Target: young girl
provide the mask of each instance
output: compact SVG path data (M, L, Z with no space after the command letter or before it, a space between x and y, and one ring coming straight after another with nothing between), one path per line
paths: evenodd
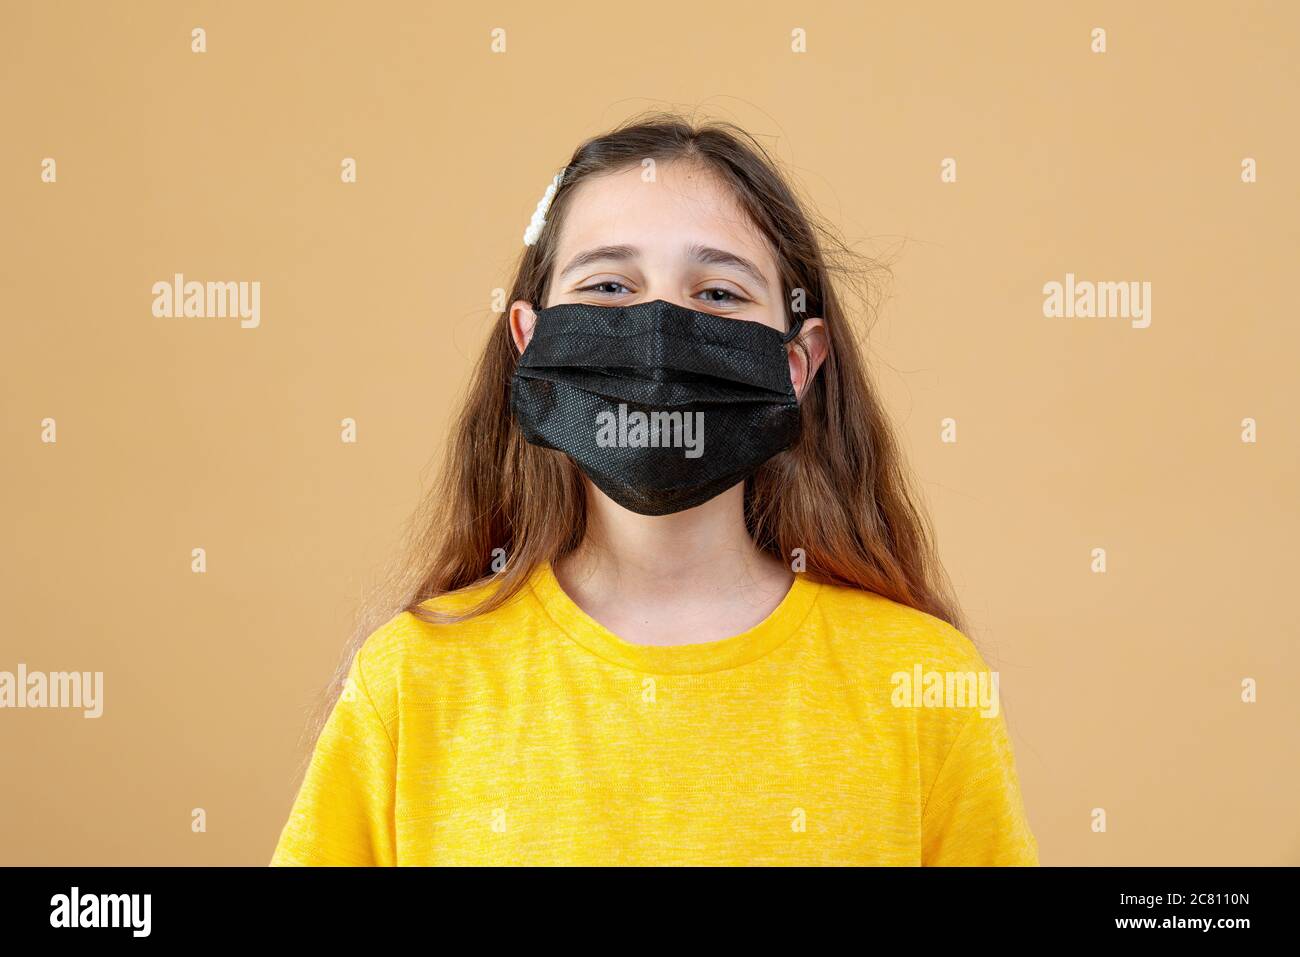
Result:
M271 863L311 865L537 864L546 865L1036 865L1037 846L1026 819L993 675L963 633L884 414L871 387L822 250L824 241L763 149L735 127L654 116L583 143L548 189L529 227L508 310L494 326L457 426L441 480L416 518L410 556L394 584L398 597L360 636L334 683L334 699Z

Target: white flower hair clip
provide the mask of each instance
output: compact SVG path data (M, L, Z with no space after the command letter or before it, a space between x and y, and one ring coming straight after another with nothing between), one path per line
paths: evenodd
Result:
M523 240L525 245L532 246L537 242L545 225L547 214L564 175L564 170L554 176L554 178L536 207L529 224L524 233Z

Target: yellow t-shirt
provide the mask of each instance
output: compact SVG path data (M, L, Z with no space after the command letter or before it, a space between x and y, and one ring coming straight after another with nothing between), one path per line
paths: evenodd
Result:
M814 582L802 574L770 617L742 634L718 641L663 647L627 643L586 615L562 590L550 566L543 563L506 607L463 623L431 626L404 612L370 635L354 661L348 688L329 717L274 853L272 865L1035 865L1038 848L1026 818L1001 708L953 705L959 680L943 678L950 697L930 674L968 676L987 670L971 642L946 622L869 592ZM482 596L475 591L431 599L441 608L463 608Z

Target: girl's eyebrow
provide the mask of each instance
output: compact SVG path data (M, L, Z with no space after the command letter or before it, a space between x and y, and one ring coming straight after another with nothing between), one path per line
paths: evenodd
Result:
M687 257L699 263L735 267L750 276L764 291L768 291L768 283L757 266L748 259L727 251L696 243L686 249ZM561 279L574 271L597 262L606 261L626 261L636 259L641 252L635 247L626 245L605 245L584 251L574 256L559 275Z
M768 283L757 266L751 261L731 252L698 244L694 244L687 249L687 256L697 262L712 265L728 266L736 268L750 276L765 292L768 288Z
M635 259L639 254L639 250L634 247L626 245L606 245L587 250L576 255L560 273L558 278L562 278L575 270L599 261L624 261Z

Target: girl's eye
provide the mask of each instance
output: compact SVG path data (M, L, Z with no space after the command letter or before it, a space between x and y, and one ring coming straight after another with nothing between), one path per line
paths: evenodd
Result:
M719 287L712 287L701 291L698 295L704 297L706 302L713 304L729 305L749 302L749 300L730 290Z
M582 292L596 292L603 295L621 295L630 291L626 286L616 281L609 280L592 284L588 286L579 288L577 291Z

